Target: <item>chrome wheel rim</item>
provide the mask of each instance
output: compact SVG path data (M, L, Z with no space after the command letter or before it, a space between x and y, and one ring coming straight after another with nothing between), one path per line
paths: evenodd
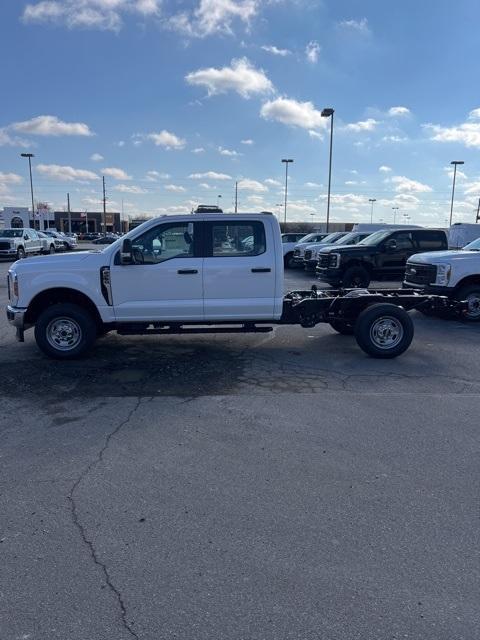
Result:
M382 316L373 323L370 329L370 337L372 342L377 348L387 350L396 347L402 340L404 333L402 323L396 318L389 316Z
M470 318L480 318L480 292L474 292L468 296L466 300L467 302L467 310L466 315Z
M47 340L50 346L59 351L69 351L75 348L80 342L82 338L82 331L80 326L74 319L63 317L53 319L47 326L46 335Z

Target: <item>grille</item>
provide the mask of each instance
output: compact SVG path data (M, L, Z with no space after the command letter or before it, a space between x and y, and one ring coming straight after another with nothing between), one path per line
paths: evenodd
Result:
M326 268L328 267L329 259L329 255L327 254L319 255L318 266L322 268Z
M411 263L407 263L405 276L405 280L415 284L426 284L435 283L437 272L436 266Z
M310 260L312 257L312 250L306 250L304 254L305 261L306 260Z
M10 242L0 241L0 250L7 250L11 248L10 246Z

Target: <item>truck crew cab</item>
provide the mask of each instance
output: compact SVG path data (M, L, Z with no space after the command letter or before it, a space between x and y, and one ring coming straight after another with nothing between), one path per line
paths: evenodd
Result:
M51 358L66 359L81 356L92 347L97 337L112 330L122 335L158 335L178 333L266 332L272 330L271 324L286 324L312 327L321 322L328 323L340 333L354 333L360 347L373 357L392 358L407 350L413 336L413 323L406 310L422 307L446 306L447 299L429 296L401 289L389 291L319 291L314 287L308 291L295 291L283 296L283 251L279 223L272 214L188 214L163 217L147 221L102 250L60 254L15 262L9 269L7 318L16 329L18 341L23 341L25 331L33 326L38 347Z
M443 230L431 229L405 228L401 230L381 230L372 234L357 244L327 248L323 249L319 252L316 273L319 279L334 286L342 286L346 288L355 287L365 288L369 286L371 280L402 280L408 258L419 252L443 250L448 248L447 236Z

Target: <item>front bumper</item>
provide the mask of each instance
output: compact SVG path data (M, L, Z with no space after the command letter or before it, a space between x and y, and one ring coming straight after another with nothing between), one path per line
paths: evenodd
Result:
M422 293L429 294L451 297L453 292L453 287L439 286L430 284L426 285L421 285L417 283L411 283L406 280L402 282L402 288L413 289L417 291L421 291Z
M4 249L0 250L0 257L3 256L16 256L17 254L17 250L14 248L10 248L12 249Z
M9 323L16 328L16 337L18 341L23 342L24 340L24 331L28 328L25 324L25 316L27 309L25 308L19 308L8 305L6 310L7 318Z
M342 277L341 271L339 269L335 269L316 267L316 273L317 277L322 281L326 282L333 285L337 285L341 283Z
M293 259L294 264L303 265L304 261L304 260L303 256L295 256L294 254Z
M318 261L317 257L313 259L308 259L310 260L303 259L303 263L305 270L310 271L315 271L315 269Z

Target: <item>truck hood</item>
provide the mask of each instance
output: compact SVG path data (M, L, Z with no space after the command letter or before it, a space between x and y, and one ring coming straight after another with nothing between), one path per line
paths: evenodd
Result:
M332 244L334 245L326 245L325 248L322 248L321 251L322 254L327 253L333 253L340 252L341 248L349 249L349 250L356 247L356 245L336 245Z
M408 261L409 262L424 264L436 264L464 260L476 260L480 262L480 252L476 251L454 250L446 250L442 251L439 251L415 254L410 257Z
M10 270L19 274L33 272L46 271L50 270L55 271L67 269L74 269L81 266L86 266L85 261L108 264L110 258L98 251L77 251L79 252L63 254L61 253L44 256L34 256L19 260L12 264Z
M350 254L358 254L367 255L376 253L379 249L375 246L371 246L365 245L358 244L354 245L329 245L327 248L333 252L341 254L345 253Z

